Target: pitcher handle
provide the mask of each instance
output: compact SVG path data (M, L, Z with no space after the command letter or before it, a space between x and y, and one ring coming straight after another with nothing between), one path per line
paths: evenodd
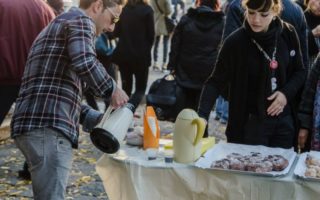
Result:
M196 124L197 126L197 134L193 143L193 145L197 145L201 140L204 134L206 124L205 123L204 119L200 118L197 118L193 120L192 123L192 124Z

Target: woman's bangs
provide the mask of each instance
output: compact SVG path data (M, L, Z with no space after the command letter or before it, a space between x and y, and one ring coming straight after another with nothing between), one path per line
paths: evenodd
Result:
M246 5L247 7L248 8L252 10L257 10L259 12L265 12L269 11L272 6L272 0L249 0Z

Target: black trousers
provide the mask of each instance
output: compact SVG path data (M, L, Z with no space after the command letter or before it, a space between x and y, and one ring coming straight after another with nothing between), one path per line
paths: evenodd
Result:
M293 147L294 143L294 138L296 130L295 130L293 118L291 114L287 114L289 115L274 117L268 117L264 120L260 120L256 115L249 115L249 118L244 130L245 132L244 143L251 145L262 145L270 147L274 147L289 148Z
M16 100L16 99L18 96L20 88L20 85L1 85L0 88L0 95L1 99L0 108L0 126L1 126L12 105ZM23 172L24 170L27 174L28 172L28 166L26 162L24 164ZM29 179L31 178L26 178Z
M10 109L12 105L15 101L18 95L20 87L20 85L1 85L0 88L0 98L1 96L0 105L0 125L1 125L6 116Z
M146 89L147 85L148 75L149 71L148 67L143 67L123 66L119 66L119 70L121 75L122 85L123 90L125 91L130 98L128 102L132 104L137 108L145 94ZM135 78L135 90L133 94L131 96L133 85L133 75Z
M181 87L183 92L182 96L178 98L184 98L182 99L184 100L180 99L179 100L178 102L181 102L183 104L183 108L181 110L184 108L189 108L195 110L197 112L198 107L201 93L201 89L194 89Z
M178 109L177 114L186 108L192 109L197 112L199 104L201 93L202 90L200 89L195 89L180 87L182 90L181 96L179 96L177 101L179 102L179 105L176 106L176 109ZM203 137L208 137L208 126L207 124Z

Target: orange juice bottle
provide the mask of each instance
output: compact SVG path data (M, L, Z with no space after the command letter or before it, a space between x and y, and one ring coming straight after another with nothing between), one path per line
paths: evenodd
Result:
M157 118L155 114L155 112L152 106L147 106L144 116L144 128L143 145L144 149L153 148L158 148L159 146L160 130Z

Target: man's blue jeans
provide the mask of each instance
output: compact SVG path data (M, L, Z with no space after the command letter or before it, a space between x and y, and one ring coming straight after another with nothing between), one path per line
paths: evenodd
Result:
M163 63L166 63L167 61L168 51L169 35L163 35ZM153 56L154 62L157 62L158 60L158 50L160 39L161 36L156 36L154 46L153 52Z
M65 194L69 173L72 166L72 149L71 142L61 133L55 129L47 128L39 128L41 129L36 129L14 138L17 146L22 152L26 158L31 176L33 192L35 200L65 200Z

